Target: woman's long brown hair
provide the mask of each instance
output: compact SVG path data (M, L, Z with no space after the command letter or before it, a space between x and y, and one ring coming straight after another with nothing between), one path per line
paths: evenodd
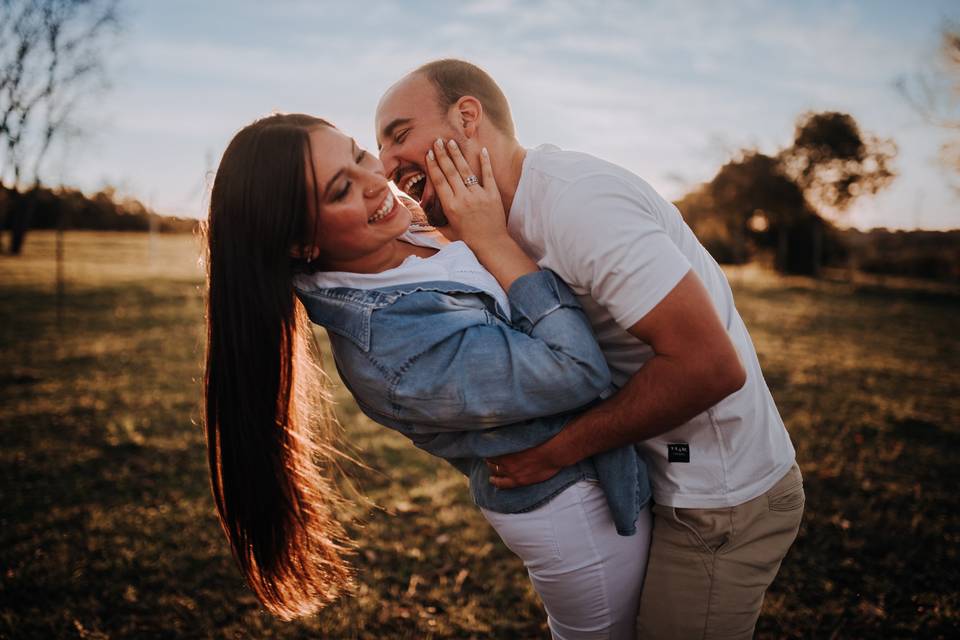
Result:
M310 614L335 598L350 582L351 574L343 556L349 545L334 512L341 498L322 470L336 467L331 415L310 350L310 325L292 287L298 263L290 255L314 231L309 214L310 131L330 124L306 115L275 115L257 121L237 133L223 154L213 185L206 231L208 276L207 336L205 387L205 424L212 489L220 520L245 579L267 609L284 619Z

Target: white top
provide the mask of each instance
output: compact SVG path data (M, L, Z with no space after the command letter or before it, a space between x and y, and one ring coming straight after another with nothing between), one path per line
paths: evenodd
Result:
M446 243L432 233L420 233L406 232L400 239L411 244L438 249L437 253L426 258L410 255L397 267L378 273L320 272L295 276L305 289L311 286L325 288L346 287L358 289L375 289L383 287L434 281L451 281L473 286L493 296L509 319L510 305L506 294L495 278L480 264L472 250L462 241Z
M650 469L655 501L664 505L688 508L733 507L765 493L788 471L795 458L794 448L763 378L753 344L736 309L726 276L684 222L678 210L639 177L620 167L588 155L546 145L528 150L508 220L509 233L543 267L555 271L577 294L593 326L617 385L621 386L653 355L652 348L626 331L655 307L691 268L699 275L747 370L747 380L743 388L685 424L639 444ZM681 461L687 448L689 462Z

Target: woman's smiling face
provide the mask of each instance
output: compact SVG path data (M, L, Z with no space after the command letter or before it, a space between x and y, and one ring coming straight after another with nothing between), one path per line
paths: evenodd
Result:
M332 127L320 127L310 132L310 147L307 165L307 181L312 220L314 220L313 240L307 243L312 255L325 270L365 271L364 264L377 264L379 254L389 249L392 242L406 231L411 222L411 214L394 195L388 185L381 162L377 157L359 148L354 140Z

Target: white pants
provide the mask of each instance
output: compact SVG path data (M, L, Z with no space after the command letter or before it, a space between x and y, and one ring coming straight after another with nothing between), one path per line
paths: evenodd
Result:
M649 506L638 517L636 535L623 537L617 534L603 491L597 481L576 482L541 507L529 512L514 514L504 514L481 509L484 516L495 529L509 549L523 560L531 580L545 607L552 636L555 640L606 639L634 639L637 613L651 538L652 521Z

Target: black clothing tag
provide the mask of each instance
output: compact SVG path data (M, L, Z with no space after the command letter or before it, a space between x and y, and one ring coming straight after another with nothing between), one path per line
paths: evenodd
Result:
M675 462L690 463L690 451L688 443L672 443L667 445L668 451L668 462L672 463Z

